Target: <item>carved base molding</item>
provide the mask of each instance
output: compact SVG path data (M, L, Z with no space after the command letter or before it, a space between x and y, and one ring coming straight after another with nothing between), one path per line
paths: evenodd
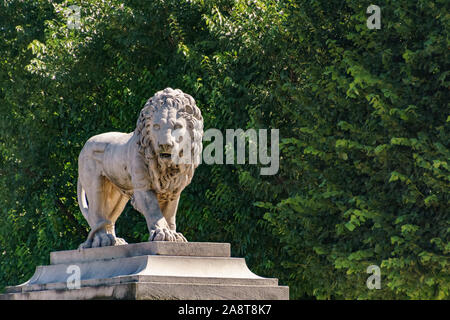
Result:
M21 285L8 287L5 294L0 295L0 299L23 300L49 300L117 299L140 300L168 300L172 299L195 300L221 299L232 300L245 300L249 299L268 300L289 299L289 288L285 286L278 286L278 280L273 278L264 278L256 275L249 270L243 258L230 258L230 243L216 243L190 242L186 243L166 242L147 242L118 246L54 252L50 256L50 265L37 267L31 279Z

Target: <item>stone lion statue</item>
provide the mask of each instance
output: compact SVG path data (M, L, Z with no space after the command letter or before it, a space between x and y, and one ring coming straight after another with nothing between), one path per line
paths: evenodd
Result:
M78 167L79 172L77 190L78 202L82 213L91 229L87 239L79 248L84 248L126 244L124 239L116 237L115 223L122 212L127 202L131 199L133 207L145 216L150 235L148 241L168 241L187 242L186 238L176 230L176 215L180 194L191 181L195 170L199 164L202 150L203 120L201 113L192 97L178 89L168 88L158 92L147 101L140 113L135 131L131 133L109 132L90 137L79 154Z

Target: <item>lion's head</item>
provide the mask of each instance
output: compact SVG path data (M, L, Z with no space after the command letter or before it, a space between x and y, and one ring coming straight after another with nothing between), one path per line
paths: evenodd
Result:
M135 133L138 137L138 150L143 155L155 188L159 192L169 191L187 185L192 178L195 168L199 165L202 149L203 119L200 111L192 97L178 89L167 88L158 92L147 101L138 118Z

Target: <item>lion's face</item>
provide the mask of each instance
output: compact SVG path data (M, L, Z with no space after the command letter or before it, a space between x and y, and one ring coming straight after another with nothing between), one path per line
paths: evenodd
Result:
M158 193L172 190L175 194L180 189L189 184L193 176L195 168L200 164L201 160L203 128L203 120L200 110L191 96L178 89L167 88L158 92L148 100L141 112L137 122L135 133L137 137L138 150L148 168L154 190Z
M155 155L158 159L158 162L162 162L167 164L171 162L176 164L185 163L189 163L189 159L187 159L190 154L191 146L191 137L186 119L179 113L176 108L164 108L164 109L157 110L153 116L151 127L149 131L150 139Z

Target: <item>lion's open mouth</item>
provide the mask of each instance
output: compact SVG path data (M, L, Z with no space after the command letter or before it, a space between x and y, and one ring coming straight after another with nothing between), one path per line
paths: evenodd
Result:
M169 152L160 152L159 154L160 158L166 159L171 158L171 153Z

